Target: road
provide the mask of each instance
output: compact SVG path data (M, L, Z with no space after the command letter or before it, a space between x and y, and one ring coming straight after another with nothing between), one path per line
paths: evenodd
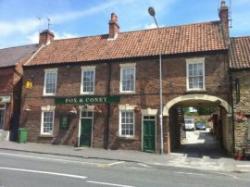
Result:
M249 174L245 173L224 173L210 172L195 170L166 167L159 167L136 163L130 163L121 161L90 159L86 159L48 155L35 154L22 152L8 151L0 151L0 187L69 187L77 187L81 186L92 187L108 186L127 187L200 187L204 186L209 187L242 187L249 187L250 183Z

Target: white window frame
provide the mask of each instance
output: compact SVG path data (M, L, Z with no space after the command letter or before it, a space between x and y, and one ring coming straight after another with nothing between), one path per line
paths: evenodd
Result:
M125 106L124 108L124 106L120 106L119 109L119 137L130 138L134 138L135 136L135 115L134 106L128 106L130 107ZM132 112L133 114L133 135L123 135L122 132L122 112Z
M58 74L58 70L57 68L54 68L50 69L45 69L44 74L44 80L43 95L46 96L55 96L57 91L57 84ZM52 73L56 73L55 88L55 93L47 93L46 90L47 84L46 86L47 81L46 83L47 78L47 74L52 72Z
M206 86L205 81L205 58L203 57L201 58L194 58L186 59L186 87L187 91L205 91L206 89L205 84ZM202 64L203 68L203 88L190 88L189 85L189 65L192 64Z
M55 113L55 106L45 106L41 107L41 123L40 127L41 125L40 131L40 135L41 135L53 136L54 129ZM49 132L44 132L44 112L51 112L53 113L52 117L53 115L52 126L52 131L48 133Z
M96 66L82 66L81 69L81 83L80 90L80 94L87 95L91 95L95 93L96 79ZM83 91L84 86L83 83L83 76L84 72L89 72L87 71L92 71L94 72L93 79L94 84L93 85L93 90L94 91L90 92Z
M135 93L136 91L136 64L134 63L130 63L128 64L120 64L120 93ZM133 90L125 91L123 89L123 84L122 86L123 79L122 81L123 75L123 70L127 68L134 68L134 86Z

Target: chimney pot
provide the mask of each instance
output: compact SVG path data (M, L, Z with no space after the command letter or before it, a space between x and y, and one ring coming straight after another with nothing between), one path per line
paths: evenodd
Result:
M119 28L118 21L118 17L115 13L111 13L111 18L109 22L109 39L114 39L118 36L119 30L120 26Z
M223 28L224 35L226 40L229 40L229 13L228 6L226 4L225 0L222 0L221 3L221 5L219 11L219 17L222 24Z
M39 36L39 45L46 45L50 44L51 40L52 42L54 38L54 36L53 32L52 32L47 29L47 30L42 31Z

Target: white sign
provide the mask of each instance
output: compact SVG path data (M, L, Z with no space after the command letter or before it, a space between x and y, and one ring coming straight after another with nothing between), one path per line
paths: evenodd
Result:
M0 96L0 103L9 103L11 99L11 97L9 96Z

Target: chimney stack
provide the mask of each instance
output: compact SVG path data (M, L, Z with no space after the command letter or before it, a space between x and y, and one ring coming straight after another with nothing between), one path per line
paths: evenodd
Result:
M48 29L43 31L42 31L39 36L39 43L40 47L42 45L46 45L50 44L51 40L52 42L54 38L54 34L50 31Z
M226 4L225 0L221 0L221 5L219 11L219 17L222 24L223 30L224 35L227 40L229 40L229 10L227 5Z
M116 14L115 13L111 13L111 18L109 22L109 39L116 39L118 35L119 31L119 27L120 28L118 24L118 18Z

